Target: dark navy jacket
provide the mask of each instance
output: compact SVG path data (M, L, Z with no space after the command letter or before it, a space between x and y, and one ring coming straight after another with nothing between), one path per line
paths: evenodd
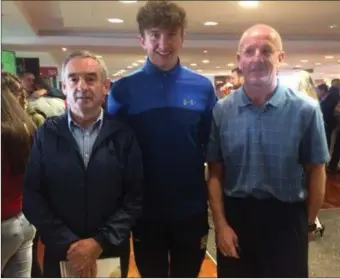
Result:
M67 250L72 243L80 239L94 237L104 248L103 257L117 255L120 245L128 239L131 228L142 207L142 164L140 151L132 131L129 127L110 116L104 115L103 126L94 144L90 160L86 170L77 145L69 129L66 115L49 119L38 129L27 166L24 185L23 210L25 215L30 222L37 227L43 243L46 245L46 252L61 260L65 257Z
M205 77L183 67L178 63L174 69L165 72L160 70L147 60L145 66L140 70L113 83L108 99L107 109L109 114L116 114L127 119L130 125L135 131L137 139L142 151L145 180L144 205L144 218L157 220L168 219L181 219L205 212L207 205L207 193L204 175L205 149L209 134L212 108L216 100L213 84Z

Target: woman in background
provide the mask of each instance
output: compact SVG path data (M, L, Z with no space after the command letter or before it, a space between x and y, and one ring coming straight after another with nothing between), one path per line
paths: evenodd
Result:
M315 100L319 102L318 93L318 91L312 78L308 72L303 70L301 70L295 74L295 79L296 85L295 83L295 88L301 92L309 96ZM318 218L316 218L316 228L315 232L320 232L321 236L323 235L324 231L324 227L320 222Z
M1 183L2 183L1 192L1 272L4 277L22 278L31 276L33 238L36 232L34 226L29 223L22 212L22 200L24 175L26 162L28 158L36 126L8 88L2 88L1 97L1 152L2 172Z

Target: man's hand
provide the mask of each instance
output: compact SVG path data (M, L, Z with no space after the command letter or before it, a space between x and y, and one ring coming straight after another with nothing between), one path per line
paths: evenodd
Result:
M96 272L96 261L99 257L102 252L102 247L92 238L81 240L80 241L73 243L70 247L67 252L67 259L71 264L75 270L79 273L81 277L91 275L90 277L94 277L92 272Z
M238 238L235 232L229 225L225 224L216 230L216 238L217 246L220 251L222 255L239 259L238 250Z

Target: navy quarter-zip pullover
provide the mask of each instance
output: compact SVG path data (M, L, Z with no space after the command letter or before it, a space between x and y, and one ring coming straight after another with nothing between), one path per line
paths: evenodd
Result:
M212 109L216 99L213 85L209 79L178 64L171 71L162 71L147 60L144 67L130 75L122 78L113 83L108 99L107 109L109 114L116 114L126 119L135 131L137 139L142 151L145 180L144 203L144 218L149 220L172 219L182 219L202 213L207 209L207 193L204 173L205 149L209 134Z

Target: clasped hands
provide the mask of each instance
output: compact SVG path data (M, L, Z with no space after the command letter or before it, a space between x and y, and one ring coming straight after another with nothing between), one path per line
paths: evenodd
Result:
M79 277L86 278L92 278L97 276L97 268L96 261L99 257L102 252L102 248L96 240L92 238L80 240L72 244L69 248L67 252L67 259L70 263L75 271L77 272Z

